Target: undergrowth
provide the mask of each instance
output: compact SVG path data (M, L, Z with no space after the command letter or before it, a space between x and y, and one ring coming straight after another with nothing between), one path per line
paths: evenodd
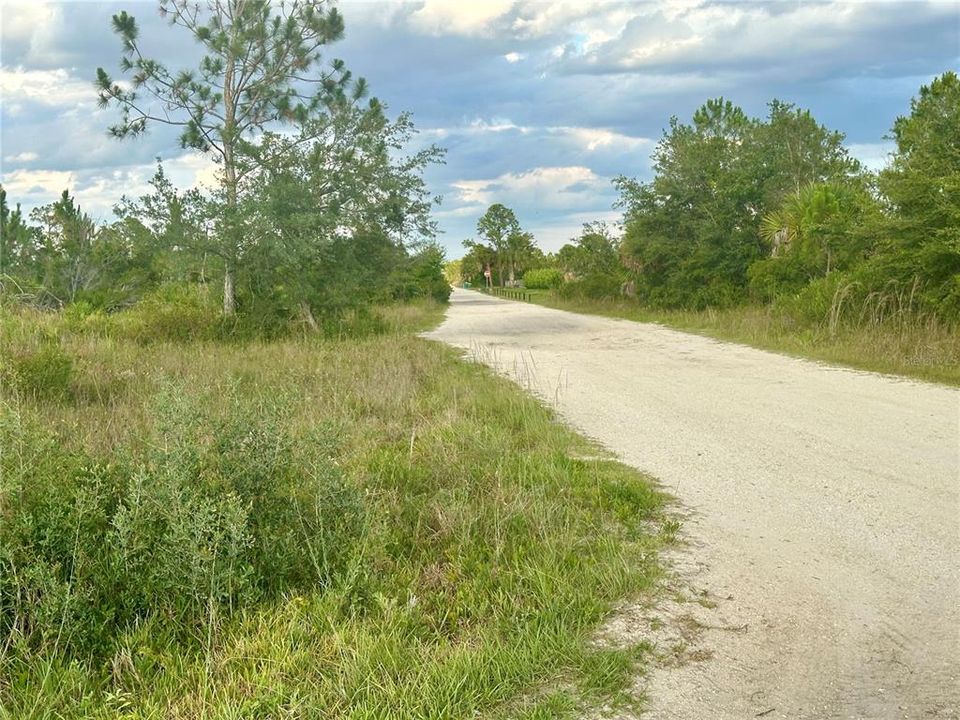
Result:
M56 315L4 312L0 404L0 718L367 718L558 717L574 714L586 703L630 702L624 691L645 651L596 648L587 640L615 602L649 588L657 576L656 551L670 534L660 495L646 478L614 462L594 459L582 439L558 425L543 406L481 367L460 361L453 351L412 335L439 319L439 305L387 308L379 314L377 330L334 339L293 338L239 342L130 335Z

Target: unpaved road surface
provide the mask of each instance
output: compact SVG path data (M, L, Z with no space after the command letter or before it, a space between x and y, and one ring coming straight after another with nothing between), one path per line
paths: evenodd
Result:
M959 718L960 706L960 392L950 388L825 366L644 324L567 313L456 290L445 323L427 336L466 349L544 398L572 425L600 442L627 463L655 475L679 501L689 545L678 559L678 575L657 608L625 608L614 623L617 634L657 638L660 664L647 681L650 718L712 720L754 718Z

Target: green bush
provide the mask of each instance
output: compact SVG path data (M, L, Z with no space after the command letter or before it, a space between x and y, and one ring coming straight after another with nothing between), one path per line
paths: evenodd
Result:
M75 371L73 359L63 349L58 339L49 337L41 338L39 346L14 352L4 360L0 360L0 373L19 390L43 399L62 400L70 395Z
M524 288L532 289L555 289L561 286L564 280L563 274L560 270L552 268L528 270L523 277Z
M799 324L807 327L823 325L830 322L832 316L838 321L850 308L857 285L844 275L837 272L828 277L820 278L811 282L795 294L779 297L775 302L775 308L784 311Z
M429 297L441 303L447 303L451 292L451 287L444 273L444 257L442 249L431 244L409 258L396 269L390 280L392 299L405 301L422 297Z
M791 262L789 258L764 258L752 264L748 269L749 288L756 298L764 302L769 302L780 296L798 292L804 288L810 281L810 276L799 263Z
M228 483L229 491L242 499L250 511L247 523L250 545L246 556L259 591L271 597L289 590L329 585L346 564L362 526L361 500L355 488L344 483L332 457L333 449L332 439L320 432L306 442L284 431L282 413L266 413L237 405L216 430L210 468ZM306 454L301 451L302 447L311 448Z
M559 288L560 295L565 298L610 299L620 296L622 281L620 277L606 274L591 274L579 279L566 283Z
M54 643L80 657L107 658L122 633L151 620L160 620L172 634L188 639L233 610L289 592L307 591L330 586L353 554L363 528L363 510L358 490L343 480L331 456L332 441L321 437L312 442L295 442L281 411L248 406L231 397L220 420L207 417L177 389L167 389L154 404L154 429L147 455L124 462L110 461L63 449L49 436L25 424L13 408L0 408L0 484L4 522L0 523L0 645L27 653Z
M133 339L142 343L161 341L186 342L217 338L223 331L223 325L216 298L208 287L193 285L166 285L147 295L131 308L109 316L104 328L111 335Z

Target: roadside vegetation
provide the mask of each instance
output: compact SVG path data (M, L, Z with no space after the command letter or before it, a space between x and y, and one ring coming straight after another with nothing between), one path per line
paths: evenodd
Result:
M648 589L657 577L656 550L672 531L659 494L645 477L610 460L558 424L540 404L479 366L460 361L454 351L413 336L439 319L442 306L423 300L344 321L339 337L302 336L271 340L177 339L166 325L159 337L144 335L143 308L113 314L92 326L67 314L23 309L4 313L0 429L0 718L452 717L564 715L588 702L616 702L645 651L592 648L588 639L616 601ZM212 319L218 315L215 296L205 302Z
M859 367L960 385L960 78L948 71L920 89L907 114L897 119L890 133L896 145L885 168L875 174L849 155L843 136L820 125L809 112L774 99L765 119L752 118L723 98L706 102L687 124L674 117L653 154L653 178L646 182L624 177L617 179L624 219L618 230L597 222L586 225L580 236L550 255L537 248L510 212L493 205L478 225L478 240L467 241L468 252L460 266L461 278L473 287L485 285L484 269L492 269L490 283L510 285L510 277L520 275L536 301L568 309L659 322L756 346Z

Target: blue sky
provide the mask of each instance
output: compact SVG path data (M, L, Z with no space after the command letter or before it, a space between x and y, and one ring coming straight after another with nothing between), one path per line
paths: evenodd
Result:
M394 112L412 111L422 141L447 147L447 163L428 172L431 190L444 198L436 213L450 258L462 254L462 239L473 236L476 220L493 201L509 205L545 249L555 249L577 233L583 221L618 219L611 179L620 174L649 178L651 152L672 114L686 120L706 98L723 95L759 116L774 96L810 109L821 122L845 133L853 153L872 167L882 166L890 146L884 137L922 83L960 64L960 2L710 2L679 0L655 3L584 0L534 3L525 0L380 2L340 1L346 21L346 39L330 47L329 58L342 58ZM211 181L214 168L206 158L179 150L173 132L158 127L144 137L120 143L105 136L113 114L96 109L92 81L97 65L115 72L120 46L110 31L110 16L124 8L139 18L143 48L175 64L195 53L190 39L162 24L153 2L2 2L0 164L9 199L28 208L49 202L69 187L89 214L107 221L119 196L144 192L158 155L180 186Z

